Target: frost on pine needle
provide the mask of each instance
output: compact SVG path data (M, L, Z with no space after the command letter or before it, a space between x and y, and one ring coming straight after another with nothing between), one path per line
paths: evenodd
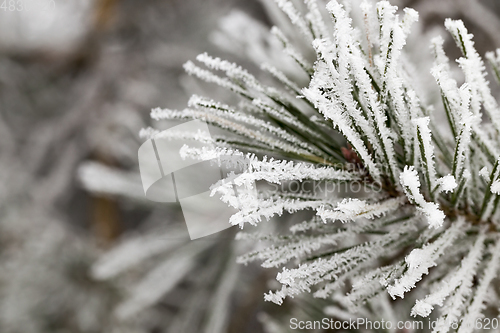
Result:
M400 278L398 278L394 284L388 287L389 294L395 299L396 296L403 298L405 293L414 288L417 282L421 280L423 275L429 273L429 268L437 265L436 261L454 241L459 236L461 231L462 221L458 221L449 228L432 243L428 244L421 248L417 248L412 250L405 259L408 269Z
M360 218L372 219L391 212L397 209L402 202L401 198L392 198L394 199L389 199L383 202L379 202L374 204L370 204L364 201L357 199L345 199L336 206L333 210L328 210L321 206L316 213L321 217L323 221L332 220L338 220L343 222L354 221Z
M185 158L218 159L221 164L230 164L234 157L240 157L240 173L232 173L212 186L210 192L229 205L239 209L228 222L239 226L258 225L264 219L271 220L285 213L294 214L299 211L309 218L290 226L290 232L270 233L240 233L238 238L267 244L237 259L242 263L262 260L263 266L281 268L277 278L283 287L266 294L265 299L281 305L286 299L306 293L333 301L340 289L349 289L342 303L351 310L358 309L386 291L392 298L403 297L415 287L424 293L411 310L412 315L428 316L437 305L443 319L479 316L485 307L485 297L491 282L497 275L500 178L498 134L500 130L500 108L490 89L484 62L474 47L473 39L461 21L446 20L445 26L462 53L456 65L445 55L443 35L429 40L430 73L435 80L428 97L413 86L413 76L420 74L410 62L404 51L412 28L418 20L418 13L411 9L400 10L386 1L364 1L360 8L352 8L353 16L360 9L361 24L350 16L351 9L338 2L275 0L276 9L284 12L276 26L271 28L269 37L282 46L282 65L275 54L266 56L265 46L259 44L259 64L263 73L251 73L236 64L205 53L185 65L187 73L227 90L229 103L193 95L186 110L155 109L151 114L154 119L198 119L227 132L226 136L213 136L211 148L182 147L181 153ZM495 75L500 78L500 51L486 54ZM333 191L323 193L315 190L320 183L334 184ZM460 87L454 75L455 68L463 72L465 81ZM184 139L208 142L202 135L188 134ZM151 137L162 133L149 128L143 131L144 136ZM435 329L445 333L449 327L441 323ZM286 184L295 186L296 191L283 190ZM273 50L277 44L269 42L268 48ZM237 193L232 189L235 184L241 190Z
M441 282L438 290L428 295L422 300L417 300L415 305L412 309L412 315L417 315L427 317L433 309L435 305L443 306L444 300L460 286L463 284L470 283L475 273L482 256L484 248L485 234L483 229L481 234L477 239L474 245L469 253L462 261L459 269L450 273L445 280Z
M461 326L458 332L462 333L471 332L475 329L472 323L478 319L476 318L481 318L482 312L485 308L485 303L492 280L497 276L500 263L500 242L497 237L495 244L490 246L489 253L490 251L491 258L487 265L479 282L479 284L473 296L472 302L468 308L466 313L463 319L464 325Z
M441 211L436 203L431 202L427 202L422 194L421 195L420 188L421 184L420 183L418 174L414 167L405 167L404 171L401 173L400 178L401 183L406 194L411 203L415 205L420 212L427 217L427 220L430 226L436 228L441 227L445 219L445 214Z

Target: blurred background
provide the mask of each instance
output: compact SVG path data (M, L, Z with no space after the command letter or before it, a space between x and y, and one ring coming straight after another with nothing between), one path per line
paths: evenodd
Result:
M184 74L182 64L203 52L236 61L256 73L258 57L251 47L235 43L233 50L227 47L232 37L246 38L249 45L270 27L271 21L264 5L257 0L70 0L0 1L0 332L10 333L53 332L287 332L286 324L290 316L321 316L325 303L303 299L294 300L280 307L264 303L262 294L271 288L276 272L235 264L235 257L249 247L234 241L235 227L198 241L190 241L179 205L157 204L145 200L138 171L137 150L144 140L138 135L141 129L152 125L148 114L153 107L183 108L192 92L202 92L215 98L223 96ZM493 0L393 0L394 5L412 7L420 12L421 35L440 31L445 17L462 18L473 35L480 54L500 47L500 2ZM449 57L458 58L459 52L448 39Z

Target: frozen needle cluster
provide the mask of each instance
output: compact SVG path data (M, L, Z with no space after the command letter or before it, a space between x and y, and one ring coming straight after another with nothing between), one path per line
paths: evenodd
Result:
M418 300L411 311L412 315L428 316L436 306L442 307L439 332L446 332L456 318L475 319L487 306L490 285L498 272L500 245L497 229L499 225L500 177L498 135L500 131L500 109L490 90L484 62L474 47L472 38L461 21L446 20L445 25L463 55L457 62L464 76L464 84L458 85L443 49L443 38L438 37L430 41L435 58L431 73L435 79L434 90L442 98L432 103L432 96L424 96L414 86L416 72L403 51L412 26L418 19L418 13L410 8L401 12L387 1L362 3L356 21L351 16L351 9L335 0L328 2L275 0L286 18L270 31L274 39L265 40L269 50L281 43L284 59L269 56L269 63L260 64L269 76L262 79L233 63L203 53L197 57L198 64L189 61L184 67L189 74L226 89L235 96L230 105L194 95L185 111L155 109L152 114L155 119L198 119L228 131L227 136L214 136L215 148L203 150L185 147L183 153L194 158L245 156L247 162L236 185L251 190L256 182L280 185L296 182L298 191L260 189L258 199L247 196L236 198L233 189L222 181L212 187L213 193L229 204L243 201L242 208L230 221L234 225L257 224L264 218L305 210L314 212L309 220L292 226L289 234L239 234L239 238L265 241L270 245L241 257L239 262L262 260L265 267L283 267L277 278L282 287L265 295L265 299L280 304L286 299L306 292L327 299L342 286L353 286L344 299L352 310L386 291L394 298L402 298L417 285L428 295ZM307 181L311 184L324 183L362 186L362 192L351 190L319 194L302 185ZM486 55L495 74L500 74L500 51ZM265 58L267 47L255 44L255 53ZM458 332L469 332L473 326L461 325Z

